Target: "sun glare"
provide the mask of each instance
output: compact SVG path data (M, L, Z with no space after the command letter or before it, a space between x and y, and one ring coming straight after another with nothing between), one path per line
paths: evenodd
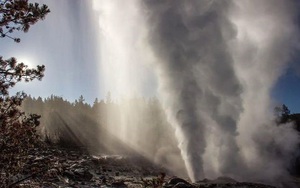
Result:
M32 57L24 56L17 56L16 59L17 57L17 62L20 63L22 62L23 63L29 67L27 68L35 68L36 66L36 65L33 58Z

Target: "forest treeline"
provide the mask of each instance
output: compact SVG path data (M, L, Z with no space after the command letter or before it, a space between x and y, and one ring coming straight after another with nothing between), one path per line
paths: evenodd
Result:
M104 101L96 99L92 105L85 103L85 99L82 95L74 102L70 102L58 96L53 95L44 99L40 97L36 98L29 96L25 99L22 105L22 109L28 114L34 114L41 115L40 124L38 131L43 139L48 142L55 143L62 146L73 147L83 147L93 152L110 153L138 152L154 160L162 161L168 159L162 159L165 153L180 155L177 147L177 143L174 137L174 129L167 123L166 116L157 98L146 99L142 98L123 99L118 102L113 102L109 93Z
M40 97L36 98L30 96L25 99L21 108L28 114L36 114L41 116L38 132L45 141L67 147L76 147L85 148L92 152L113 154L133 152L139 153L159 163L166 163L170 160L168 157L180 156L172 126L168 124L165 114L158 99L154 98L147 99L138 97L129 99L123 99L117 102L113 102L109 93L104 101L96 99L92 105L86 103L84 97L80 96L75 102L70 102L58 96L53 95L44 99ZM275 107L275 115L277 119L278 126L284 126L284 123L293 121L295 125L295 131L300 131L300 114L291 114L286 105ZM291 168L293 173L300 174L298 167L300 167L300 155L297 154Z

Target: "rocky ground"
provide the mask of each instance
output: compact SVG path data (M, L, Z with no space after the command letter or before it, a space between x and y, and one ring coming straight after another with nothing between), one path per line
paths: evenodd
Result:
M133 187L164 187L169 188L174 187L181 188L181 187L200 188L275 188L272 186L254 183L238 182L230 178L219 178L215 180L204 180L193 184L183 179L175 177L167 173L166 169L153 165L152 163L141 157L133 157L114 155L104 156L106 155L88 155L87 152L63 149L58 149L53 147L42 151L39 149L35 149L30 152L28 164L25 167L23 173L11 179L10 187L84 187Z

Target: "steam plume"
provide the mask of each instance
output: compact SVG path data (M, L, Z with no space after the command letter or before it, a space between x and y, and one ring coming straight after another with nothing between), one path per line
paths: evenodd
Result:
M285 131L286 136L290 139L281 139L277 133L283 131L274 125L270 114L271 104L270 91L288 62L296 30L293 22L294 16L293 1L262 1L258 0L234 1L227 0L219 1L208 0L176 1L145 0L143 5L149 20L149 40L158 58L157 63L160 79L162 98L170 120L176 129L180 149L190 177L194 181L202 179L205 171L212 175L231 175L235 177L248 176L255 177L255 172L260 171L256 175L263 179L265 170L271 171L276 168L285 170L286 157L279 157L272 151L266 151L270 145L283 153L290 154L297 144L297 137L293 131ZM276 175L268 171L268 178L274 178L286 173L278 170ZM272 164L266 162L272 159Z
M230 16L233 23L236 25L238 33L235 40L232 43L232 55L234 59L236 72L243 86L243 92L242 96L244 112L241 115L239 123L239 143L243 148L243 153L250 168L251 176L255 176L267 179L274 179L282 176L287 175L286 168L293 151L297 148L298 137L295 132L291 130L289 124L282 127L277 127L272 121L272 101L270 97L271 90L279 77L287 67L292 53L295 47L295 42L299 41L297 37L298 30L295 22L296 14L296 1L291 0L285 1L276 0L271 2L264 0L263 1L256 0L252 1L234 1L235 7Z
M202 155L205 151L206 146L205 131L214 125L221 130L221 140L224 144L221 149L219 156L221 162L220 167L222 171L226 172L231 170L227 166L233 167L232 161L239 163L238 147L236 143L235 137L237 133L237 121L241 108L241 100L240 95L242 89L238 79L235 74L233 60L228 50L227 41L232 39L237 35L234 26L228 19L226 15L231 4L230 1L219 1L214 3L213 1L151 1L145 1L149 13L151 25L154 25L150 33L151 39L151 43L160 58L159 62L159 67L163 74L161 78L161 82L163 89L164 99L171 99L165 102L166 106L170 107L168 112L171 120L178 130L178 134L182 155L185 160L189 175L193 181L204 178Z
M103 57L111 63L121 62L112 72L106 71L110 75L125 75L122 81L140 80L143 74L132 77L137 72L135 68L128 70L129 65L134 68L139 61L153 61L158 76L161 98L170 123L175 127L180 150L189 176L193 181L201 180L205 177L214 177L222 175L228 175L242 179L274 179L287 174L286 168L289 157L296 147L298 142L298 137L288 125L284 127L276 126L272 119L272 101L270 97L270 91L288 64L294 45L293 41L299 41L296 37L298 31L294 22L296 14L295 1L291 0L191 0L187 1L179 0L166 1L158 0L128 1L94 1L95 5L100 5L101 17L106 19L99 21L110 40L103 40ZM117 83L114 88L121 88L124 93L128 92L128 87ZM117 74L113 72L117 69L121 71ZM142 88L135 87L131 90L137 90ZM149 55L152 50L154 57ZM146 31L148 38L144 37Z

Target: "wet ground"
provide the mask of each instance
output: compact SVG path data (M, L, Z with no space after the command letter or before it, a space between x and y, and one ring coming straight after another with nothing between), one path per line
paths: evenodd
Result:
M35 149L30 152L28 164L26 165L22 174L13 178L11 182L11 187L113 187L123 187L127 186L134 187L156 186L160 184L159 179L163 175L164 169L155 166L145 159L141 157L131 157L116 155L90 155L85 152L73 150L50 148L46 150Z
M90 187L133 187L131 188L140 187L184 187L215 188L274 188L271 186L255 183L237 182L230 178L219 178L215 180L205 180L192 184L186 180L175 177L162 168L153 164L142 157L134 157L115 155L90 155L85 152L80 151L54 148L48 148L43 150L39 149L35 149L30 152L28 164L25 167L23 173L13 178L9 187L81 187L85 188Z

